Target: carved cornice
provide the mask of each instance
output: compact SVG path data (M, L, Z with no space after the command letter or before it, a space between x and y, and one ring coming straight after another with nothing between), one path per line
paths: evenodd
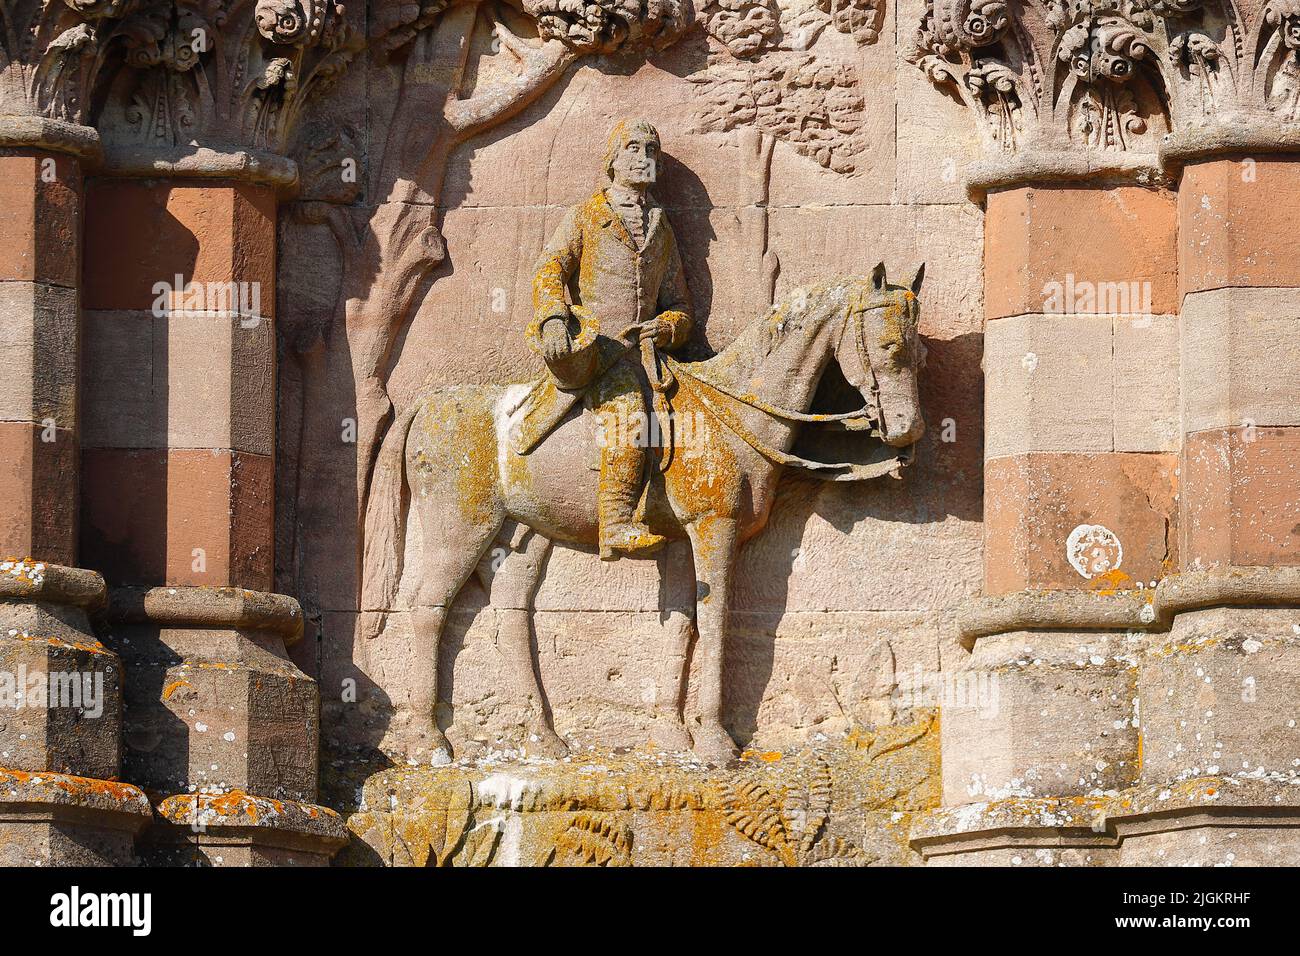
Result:
M1080 178L1099 174L1140 180L1155 177L1172 162L1194 156L1294 148L1300 127L1300 0L929 0L909 58L939 87L963 101L975 114L988 152L972 186L1002 185L1009 179Z

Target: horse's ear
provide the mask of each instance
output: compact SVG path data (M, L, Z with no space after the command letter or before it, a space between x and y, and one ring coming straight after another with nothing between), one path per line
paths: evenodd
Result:
M910 284L910 288L914 295L919 295L923 282L925 271L925 263L921 263L916 272Z
M885 263L881 262L874 267L871 277L873 287L877 292L885 290L887 284Z

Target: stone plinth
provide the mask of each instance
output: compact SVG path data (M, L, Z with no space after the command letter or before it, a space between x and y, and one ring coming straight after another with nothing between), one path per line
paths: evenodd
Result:
M1084 796L1097 792L1122 788L1136 779L1138 761L1137 672L1133 649L1122 633L1037 630L1011 632L979 639L966 671L953 676L954 692L943 708L943 789L945 806L1012 798Z
M921 714L913 721L873 732L863 730L797 753L747 751L733 768L704 767L688 754L672 754L647 748L619 754L589 752L563 760L492 759L440 768L390 768L369 776L359 786L361 801L347 819L353 843L339 861L352 865L429 866L693 866L910 865L920 861L907 846L907 828L916 814L936 805L937 728L932 714ZM354 785L356 767L335 767L340 794Z
M159 588L115 590L109 642L121 652L127 667L124 765L128 776L157 795L158 822L145 836L142 854L150 862L220 865L320 864L340 845L325 809L314 806L317 785L318 699L317 686L289 661L285 645L301 636L301 611L296 602L284 596L231 588Z
M133 863L132 838L150 818L149 804L139 789L118 782L121 755L122 667L118 656L94 637L88 615L103 606L107 590L102 578L93 572L21 559L0 561L0 846L0 863L7 865L115 865Z
M127 784L58 773L26 771L0 768L0 866L117 866L134 864L133 838L149 821L153 813L144 791Z

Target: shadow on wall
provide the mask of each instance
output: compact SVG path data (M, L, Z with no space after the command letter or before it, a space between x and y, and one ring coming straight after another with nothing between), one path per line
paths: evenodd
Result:
M80 507L80 566L101 572L110 585L135 584L160 585L173 578L168 574L169 483L167 446L170 365L169 318L153 315L155 291L141 274L140 263L158 264L152 280L174 284L178 274L186 283L194 277L200 245L192 230L166 208L172 190L161 187L146 191L133 181L91 180L87 185L82 301L85 318L83 407L84 411ZM189 547L179 550L189 566ZM124 228L144 218L148 225Z

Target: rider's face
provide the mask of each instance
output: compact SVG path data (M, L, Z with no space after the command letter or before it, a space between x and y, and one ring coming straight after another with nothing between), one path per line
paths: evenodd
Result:
M654 184L656 180L659 154L658 145L654 140L647 137L634 136L618 151L612 164L613 181L622 187L644 188Z

